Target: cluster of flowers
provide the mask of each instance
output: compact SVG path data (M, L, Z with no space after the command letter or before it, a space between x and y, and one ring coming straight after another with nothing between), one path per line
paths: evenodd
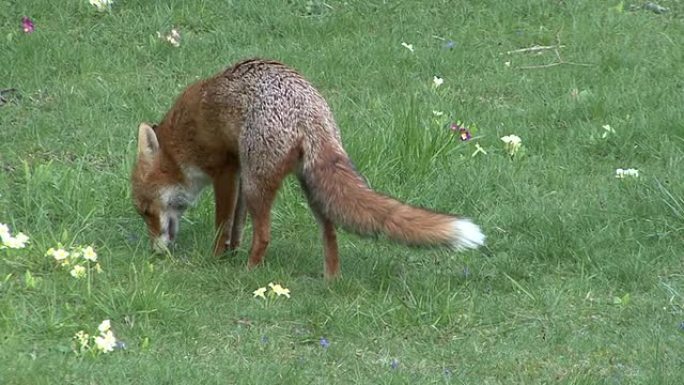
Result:
M96 272L101 273L102 269L98 262L97 255L92 246L83 247L81 246L71 247L69 252L59 243L56 248L51 248L46 252L46 256L53 257L62 267L71 268L70 273L72 277L79 279L85 277L93 264Z
M606 124L607 125L602 125L603 130L604 130L601 136L601 138L605 139L609 137L607 136L613 135L616 133L615 131L610 125Z
M176 29L172 29L168 34L162 36L161 32L157 32L157 37L162 40L164 40L170 44L175 47L179 47L180 46L181 38L180 32Z
M74 351L78 353L83 353L95 349L97 352L106 353L112 352L115 348L119 347L123 348L124 344L116 339L111 328L111 323L109 319L105 320L98 326L99 336L91 336L83 330L78 331L74 336L76 347Z
M451 131L458 136L460 140L464 142L469 141L473 138L473 133L478 129L474 126L468 127L462 121L457 121L449 125ZM522 147L522 141L520 137L516 135L507 135L500 138L504 143L504 148L509 155L513 157L517 154ZM433 76L433 88L436 89L440 87L444 84L444 79L437 76ZM487 153L480 145L479 143L475 143L476 150L472 155L473 157L479 154L487 155ZM444 112L436 110L431 111L435 117L439 118L443 116ZM403 43L402 44L403 46L413 52L413 46Z
M10 248L11 249L20 249L24 248L29 240L28 236L21 232L18 233L14 236L12 236L9 228L7 225L0 223L0 249Z
M158 38L169 43L170 44L175 47L180 47L181 35L177 29L172 29L169 33L162 36L162 34L158 32L157 33ZM104 12L110 10L114 0L89 0L89 3L97 9L97 11ZM34 32L35 28L34 22L27 16L23 16L21 24L22 31L27 34Z
M510 156L513 157L520 149L522 145L521 138L516 135L508 135L500 138L504 143L504 147Z
M460 140L463 141L467 141L471 139L472 137L471 130L467 127L460 121L455 122L457 123L452 123L450 127L451 131L457 134L458 134Z
M631 168L627 169L618 168L617 170L616 168L616 178L620 178L620 179L628 177L638 178L639 176L639 171L636 169Z
M113 0L89 0L89 3L97 8L98 11L103 12L108 10L113 2Z
M271 297L285 296L286 298L290 298L290 290L281 286L282 285L270 283L267 285L271 288L270 292L266 287L262 287L257 289L253 293L254 298L261 298L266 299L267 293Z

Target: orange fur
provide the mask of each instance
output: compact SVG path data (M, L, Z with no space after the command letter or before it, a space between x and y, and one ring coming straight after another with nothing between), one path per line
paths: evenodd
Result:
M253 220L253 235L248 264L250 268L261 264L270 240L270 210L284 176L294 172L300 180L321 230L325 254L325 276L332 277L339 275L339 260L335 230L335 223L359 234L384 234L393 240L412 245L441 245L459 248L480 246L485 239L478 227L467 220L407 205L371 190L355 170L341 143L340 134L327 103L317 90L294 70L278 62L250 59L238 63L211 78L191 84L177 100L158 126L140 125L138 137L138 158L132 174L132 182L135 207L145 220L155 246L162 248L175 238L179 219L188 204L194 200L204 186L212 183L215 197L217 235L214 250L216 255L239 246L246 211Z

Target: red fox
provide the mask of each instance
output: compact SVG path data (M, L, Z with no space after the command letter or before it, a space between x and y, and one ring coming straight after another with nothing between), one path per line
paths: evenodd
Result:
M251 59L239 62L217 75L190 85L180 96L158 125L140 124L138 132L138 153L131 180L135 208L145 221L155 250L164 250L177 236L180 217L205 186L212 183L215 199L215 222L217 233L214 249L216 255L238 247L247 210L252 220L254 229L247 267L252 268L262 263L270 237L270 210L282 181L289 173L295 173L304 191L311 209L321 228L325 256L324 273L327 278L337 277L340 269L335 224L361 235L383 234L392 240L411 245L444 245L458 250L483 245L485 237L478 226L467 219L410 206L371 190L354 167L342 145L340 133L326 100L306 79L293 69L276 61Z

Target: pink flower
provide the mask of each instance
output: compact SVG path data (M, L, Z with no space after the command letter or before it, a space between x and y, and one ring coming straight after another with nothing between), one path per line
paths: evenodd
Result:
M461 128L460 130L459 128L459 136L461 141L466 141L470 139L471 139L471 135L470 131L465 128Z
M35 29L33 21L29 18L29 17L25 16L22 19L22 28L24 33L32 33Z
M463 126L460 125L460 121L456 123L452 123L450 128L453 132L458 133L459 137L461 141L467 141L471 139L471 134L467 127Z

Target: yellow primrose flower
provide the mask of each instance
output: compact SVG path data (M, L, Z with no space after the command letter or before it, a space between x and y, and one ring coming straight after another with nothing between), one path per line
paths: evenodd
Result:
M97 8L98 11L103 12L107 10L111 5L113 1L114 0L89 0L89 3Z
M114 350L116 346L117 341L112 331L108 330L99 336L95 338L95 342L97 349L104 353L108 353Z
M432 112L434 116L439 117L444 115L444 112L436 110L433 110Z
M86 268L80 265L75 265L71 271L70 272L71 275L75 278L79 279L85 277L86 273Z
M602 127L604 130L604 131L601 137L603 138L607 138L610 135L615 134L615 131L610 125L606 124L607 125L602 125Z
M636 169L628 168L630 169L623 169L620 168L616 169L616 178L620 178L621 179L627 177L631 177L638 178L639 176L639 171Z
M20 244L18 243L16 238L10 236L6 239L3 240L3 246L7 248L15 249L22 248Z
M162 34L159 32L157 32L157 37L161 39L166 41L175 47L179 47L180 45L181 40L181 36L178 30L172 28L171 32L162 37Z
M87 348L90 336L82 330L80 330L75 334L74 339L75 339L79 342L81 350Z
M437 76L433 76L433 84L436 89L444 83L444 79Z
M414 52L414 48L412 44L408 44L404 42L403 42L400 44L411 52Z
M3 242L6 247L13 249L20 249L25 247L26 245L26 241L29 239L23 233L19 233L16 237L8 237L10 238L4 240Z
M17 237L12 237L8 226L4 224L0 223L0 248L5 248L20 249L25 247L29 239L26 235L20 232L15 236Z
M11 237L10 234L9 228L6 224L0 223L0 240L3 240Z
M93 248L90 245L83 250L83 258L92 262L96 262L97 260L97 255Z
M16 236L17 241L23 244L27 243L29 239L29 237L24 234L25 233L19 232Z
M96 262L95 269L98 274L103 272L103 269L102 269L100 264Z
M509 154L509 155L513 156L520 148L522 144L521 142L521 138L516 135L506 135L508 136L501 137L501 139L504 143L505 148Z
M48 249L48 250L46 254L48 256L52 256L55 260L60 261L66 260L69 256L69 253L65 250L61 248L60 248L56 250L53 248Z
M166 40L172 45L175 47L179 47L180 45L181 36L179 32L175 29L172 29L170 33L166 36Z
M265 293L267 290L267 288L263 287L261 287L254 291L253 290L253 294L254 298L260 297L265 299Z
M111 323L109 319L105 319L107 320L102 321L100 325L98 326L98 330L102 333L104 333L110 330L111 328Z
M290 298L290 290L281 286L282 285L278 284L269 283L269 286L272 290L277 296L281 296L282 295L288 298Z

